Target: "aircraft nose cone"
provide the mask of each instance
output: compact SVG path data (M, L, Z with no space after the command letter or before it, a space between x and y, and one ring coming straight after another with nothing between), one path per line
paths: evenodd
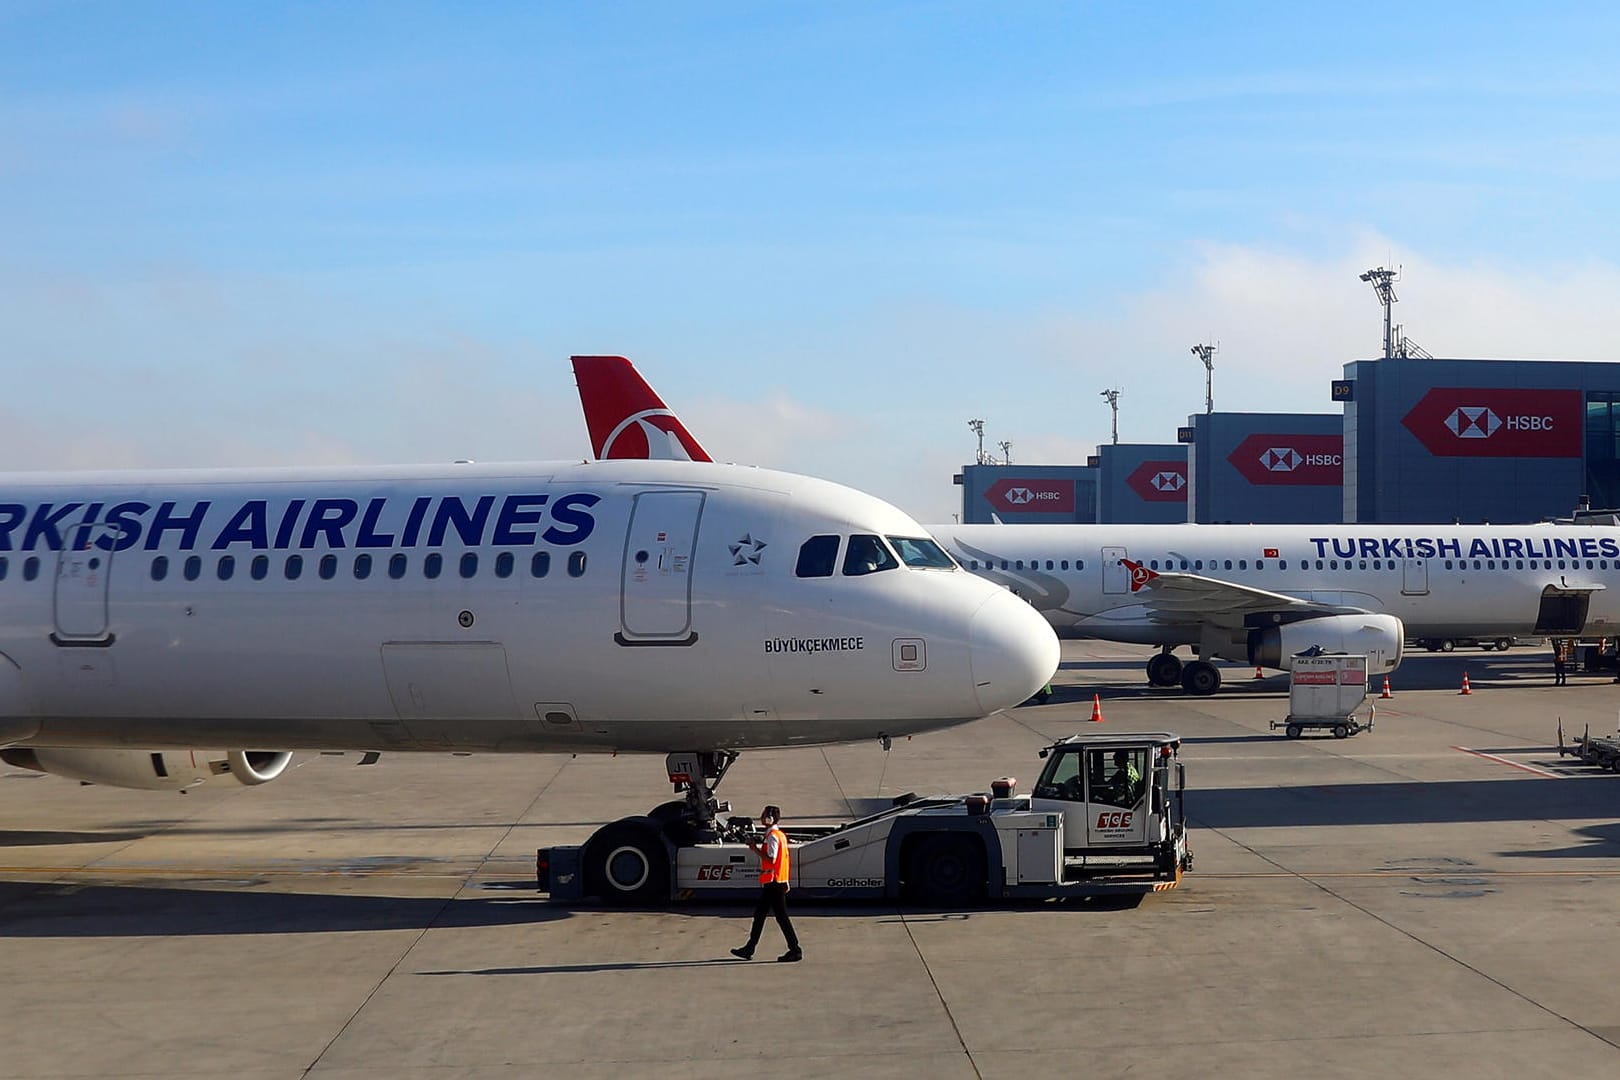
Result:
M1060 657L1060 645L1054 632L1046 620L1027 603L1006 591L998 590L974 613L970 628L970 664L975 693L984 714L1021 703L1050 682L1057 669Z

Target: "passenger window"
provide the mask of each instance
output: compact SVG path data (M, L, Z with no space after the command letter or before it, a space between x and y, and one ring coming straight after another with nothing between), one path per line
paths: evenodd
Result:
M1279 560L1278 566L1279 570L1287 570L1287 564L1286 560Z
M5 579L9 565L8 557L0 556L0 581Z
M858 576L897 568L899 563L877 536L868 534L855 534L850 537L845 556L842 571L845 576ZM1018 568L1023 568L1021 559Z
M354 577L359 580L367 579L372 572L373 560L371 555L362 553L356 556L353 568Z
M337 570L337 560L334 554L325 554L318 562L318 575L323 580L330 580L334 578Z
M196 581L200 575L201 569L201 558L198 556L188 556L183 565L183 575L186 581Z
M515 560L511 552L502 552L497 555L494 566L495 573L498 578L509 578L513 572Z
M1024 563L1021 559L1015 561L1015 568L1019 570L1024 569ZM848 563L846 560L846 568L845 570L846 574L850 572ZM877 569L874 565L873 570ZM868 573L872 571L864 571Z
M1263 560L1257 560L1255 566L1256 570L1262 570L1265 568Z
M267 556L263 555L259 555L254 557L250 565L250 575L253 580L262 580L266 578L268 574L268 567L269 561Z
M284 568L284 575L287 580L296 580L302 575L303 557L295 554L287 557Z
M1246 559L1241 559L1238 564L1238 568L1244 570L1248 568Z
M1084 570L1084 560L1076 560L1075 566L1076 570Z
M476 575L478 564L478 555L472 551L462 554L459 567L460 576L464 579L470 579Z
M151 578L155 581L164 581L168 573L169 559L165 556L160 555L154 558L151 565Z
M1069 562L1066 558L1065 560L1061 560L1060 565L1061 570L1067 571L1069 568Z
M38 576L40 565L40 561L38 557L30 556L24 560L23 569L23 576L25 581L34 581Z
M567 571L569 576L577 578L582 576L586 569L586 553L582 551L575 551L570 554L567 565Z
M542 578L547 576L549 572L550 556L549 552L541 551L535 553L531 559L531 576L535 578Z
M1224 569L1229 571L1233 569L1233 564L1232 560L1228 559L1224 561Z
M801 578L832 577L836 563L839 544L839 537L835 535L819 535L812 537L801 545L796 566L796 576Z
M390 578L396 580L402 579L408 571L408 557L402 553L394 553L390 559L388 573Z
M441 554L434 552L427 555L423 561L423 572L425 577L429 579L435 579L441 575L443 558Z
M1049 572L1054 569L1054 565L1052 560L1046 560L1046 568Z
M220 556L217 566L217 575L219 580L223 581L230 580L234 573L235 558L229 555Z

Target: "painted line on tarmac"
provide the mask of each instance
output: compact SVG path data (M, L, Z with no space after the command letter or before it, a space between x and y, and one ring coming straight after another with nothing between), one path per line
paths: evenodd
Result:
M170 867L136 866L102 867L0 866L0 875L119 876L151 875L155 876L206 877L399 877L404 878L466 880L477 875L471 870L460 872L434 872L388 869L316 869L245 867Z
M1579 878L1620 876L1620 869L1552 870L1485 870L1468 867L1433 867L1418 869L1333 872L1190 872L1186 880L1205 879L1233 880L1266 879L1316 880L1323 879L1406 879L1416 877L1548 878L1569 877Z
M1513 761L1503 757L1483 751L1460 746L1453 746L1452 749L1528 772L1543 778L1558 779L1566 779L1566 775L1548 770L1541 767Z

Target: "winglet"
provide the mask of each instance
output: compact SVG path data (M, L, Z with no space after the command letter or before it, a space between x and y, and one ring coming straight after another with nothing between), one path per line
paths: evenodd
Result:
M572 356L572 363L595 458L600 459L647 459L709 461L713 460L626 358L615 356Z
M1142 564L1126 559L1119 560L1130 571L1130 588L1133 593L1138 591L1160 575Z

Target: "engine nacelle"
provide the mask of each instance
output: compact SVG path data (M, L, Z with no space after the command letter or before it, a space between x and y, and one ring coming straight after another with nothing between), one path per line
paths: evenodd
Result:
M292 758L291 752L171 750L24 748L0 749L0 760L13 766L76 780L84 783L143 790L187 790L214 776L229 776L244 785L253 786L274 780L284 772Z
M1399 618L1391 615L1369 613L1311 618L1252 631L1249 637L1249 662L1267 668L1289 670L1293 655L1316 646L1327 652L1339 652L1368 656L1368 674L1386 674L1396 669L1401 661L1405 627Z

